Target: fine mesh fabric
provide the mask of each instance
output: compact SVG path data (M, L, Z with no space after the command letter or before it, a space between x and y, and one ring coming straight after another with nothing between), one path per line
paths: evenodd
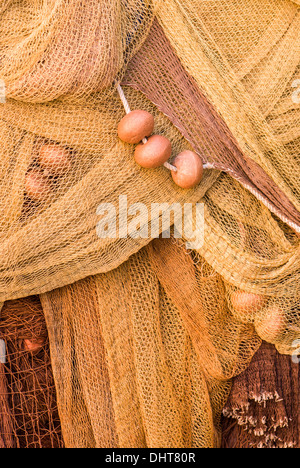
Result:
M298 0L85 0L4 0L0 7L0 77L5 89L5 103L0 103L0 304L32 296L39 296L46 321L61 429L65 447L220 447L220 417L231 387L231 379L245 370L263 340L275 346L280 353L292 355L300 336L299 243L300 221L299 160L300 138L300 8ZM97 236L98 205L111 202L119 215L119 197L126 195L128 206L142 202L151 215L141 217L141 225L149 225L162 215L150 213L152 203L204 203L205 227L203 247L186 250L185 238L156 239L125 236L104 239ZM117 127L125 112L115 86L121 83L131 108L148 110L155 117L155 133L167 136L172 142L172 158L185 149L195 150L210 167L197 187L188 191L177 188L165 166L154 170L141 169L133 160L134 147L118 140ZM44 144L65 150L71 162L60 174L52 175L41 167L39 153ZM255 295L263 304L255 310L237 309L233 299L241 291ZM35 201L29 196L27 180L33 173L41 179L39 197ZM57 423L53 433L49 445L62 445ZM5 401L6 413L11 414L12 401ZM4 326L1 338L9 342Z

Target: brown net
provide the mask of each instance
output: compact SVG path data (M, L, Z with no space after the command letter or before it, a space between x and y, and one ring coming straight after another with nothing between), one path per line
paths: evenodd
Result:
M75 0L5 0L0 7L0 76L6 91L6 102L0 105L0 303L31 296L40 296L49 335L52 367L64 442L67 447L191 447L220 446L220 414L230 391L231 379L246 369L262 339L276 346L280 353L293 354L300 337L299 242L300 223L299 162L300 134L299 88L300 14L299 3L288 0L108 0L79 2ZM176 187L165 166L154 170L141 169L133 160L134 146L121 142L116 128L125 111L115 88L121 82L131 108L148 110L155 117L155 133L168 137L172 143L172 158L184 149L192 149L209 165L199 186L186 191ZM162 213L151 213L152 204L205 204L204 246L186 250L187 237L154 240L152 234L100 238L97 232L99 204L112 203L117 219L121 213L120 196L126 196L129 207L137 203L146 208L137 221L145 228L162 218ZM26 427L26 417L39 411L20 406L17 400L28 392L20 387L8 387L8 438L22 445L28 434L16 436L16 427ZM18 369L29 369L25 385L33 385L32 369L40 364L33 357L21 364L22 357L10 345L9 333L3 337L11 354L5 380L18 383ZM40 152L47 147L62 152L62 165L53 171L45 168ZM53 383L47 373L34 391L52 400ZM54 422L47 434L49 446L62 444ZM43 372L50 365L47 348L41 356ZM39 444L41 439L34 437L27 445ZM191 216L185 223L187 227L195 221ZM17 416L13 413L16 407L22 408ZM1 313L5 324L5 307ZM167 229L175 222L170 218Z
M0 338L6 341L6 363L0 363L0 410L1 414L0 431L0 448L62 448L63 444L57 407L55 386L53 378L50 357L48 337L43 311L38 296L17 301L8 301L2 309L0 325Z
M298 363L293 363L289 356L280 355L274 347L264 342L259 350L255 355L250 365L245 372L238 376L234 381L230 396L223 410L222 427L222 448L298 448L300 443L299 418L299 411L300 397L299 388L300 376Z

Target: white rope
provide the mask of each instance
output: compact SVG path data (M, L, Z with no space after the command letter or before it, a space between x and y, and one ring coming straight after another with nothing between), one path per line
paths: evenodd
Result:
M0 364L6 364L6 345L4 340L2 339L0 339Z
M205 163L203 166L203 169L206 170L212 169L216 169L216 168L213 164L209 163Z
M246 189L256 197L260 201L274 214L282 221L293 229L296 233L300 233L300 226L295 223L291 221L285 216L264 196L255 188L250 185L246 183L235 173L231 169L222 167L217 164L206 163L204 166L207 169L213 169L220 170L223 172L227 173L236 180Z
M117 90L119 94L121 100L123 104L126 114L129 114L131 111L131 109L128 102L126 98L123 90L119 83L117 86Z

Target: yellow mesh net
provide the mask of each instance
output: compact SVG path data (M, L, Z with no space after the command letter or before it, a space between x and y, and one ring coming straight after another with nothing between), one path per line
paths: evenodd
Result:
M300 337L299 244L300 221L299 162L300 134L300 10L298 1L282 0L112 0L31 0L5 0L0 7L0 78L5 90L5 102L0 104L0 302L40 294L46 319L64 443L70 447L211 447L220 445L220 415L229 392L231 378L244 370L263 339L275 345L281 353L292 354ZM102 239L97 235L98 205L108 203L115 205L117 218L120 213L119 197L126 195L129 207L139 202L149 210L153 203L205 204L204 245L187 251L185 240L122 236ZM205 171L202 182L194 189L184 191L175 185L166 167L144 170L133 161L134 146L121 142L116 129L125 112L115 84L122 83L131 108L148 110L155 117L155 132L171 139L173 157L185 148L195 150L212 169ZM40 152L44 145L62 149L68 156L64 170L54 175L41 166ZM144 226L162 217L160 213L143 219ZM248 306L250 299L258 306Z

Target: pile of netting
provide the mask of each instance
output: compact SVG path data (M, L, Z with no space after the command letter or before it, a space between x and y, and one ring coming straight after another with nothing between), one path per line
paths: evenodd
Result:
M56 400L55 386L51 366L48 338L43 311L38 296L14 301L7 302L2 309L0 324L0 338L4 340L6 344L5 362L0 364L0 448L58 448L63 447L60 424Z
M230 391L232 378L245 370L263 340L274 345L281 354L293 355L300 336L300 192L299 188L300 110L300 9L298 0L85 0L3 0L0 9L0 77L6 100L0 106L0 301L3 306L0 325L1 336L8 350L7 363L0 365L5 413L3 445L30 446L49 446L88 447L220 447L220 417ZM166 167L148 170L138 166L133 159L134 147L118 139L117 127L125 112L115 85L121 83L131 108L149 111L155 118L155 133L166 136L172 143L172 158L184 149L194 150L208 167L198 187L184 191L175 185ZM114 205L116 220L121 212L120 198L125 196L128 207L146 207L147 216L128 210L128 220L145 228L162 219L168 208L153 212L152 205L204 204L204 243L187 250L188 232L195 221L193 215L186 219L182 238L154 239L149 235L98 236L99 206ZM53 171L45 166L45 148L60 151L61 162ZM31 296L38 297L32 316L14 301ZM40 306L46 322L43 327L39 321ZM41 348L33 352L32 341ZM29 419L34 430L26 430ZM166 231L161 222L159 234Z

